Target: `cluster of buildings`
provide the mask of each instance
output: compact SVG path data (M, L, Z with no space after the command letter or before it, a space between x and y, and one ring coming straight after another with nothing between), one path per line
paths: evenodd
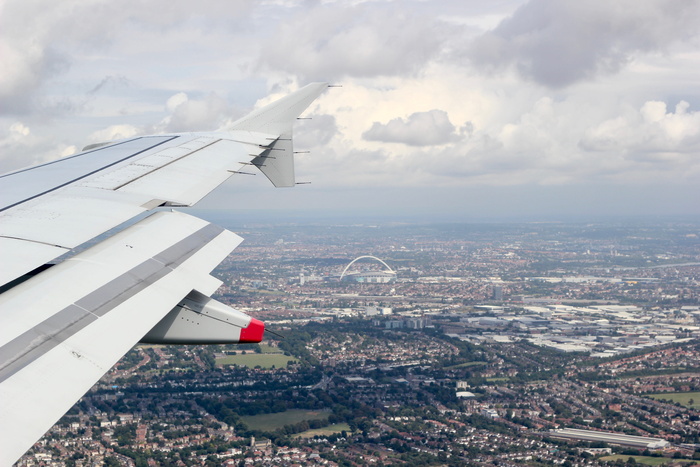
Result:
M481 465L535 463L546 465L580 462L584 450L596 458L605 453L566 442L606 443L607 449L629 448L690 456L700 441L700 413L694 405L672 402L673 394L700 391L700 281L700 245L685 240L689 227L645 227L642 233L632 229L611 233L595 225L526 225L485 227L465 226L374 228L351 226L258 229L243 234L246 240L216 273L224 282L217 298L266 321L269 327L300 346L292 357L300 363L281 368L214 368L210 362L234 349L197 347L151 347L133 351L95 388L18 465L50 465L68 459L81 466L99 465L111 457L122 465L169 463L173 465L298 465L458 463ZM244 425L228 424L203 408L204 399L242 407L294 401L328 411L346 426L309 439L275 433L271 440L252 440ZM352 259L372 254L389 265L391 271L358 265L348 274L342 274Z
M443 329L450 335L475 343L488 342L507 342L519 339L525 339L534 344L568 352L585 352L595 357L604 358L673 343L679 344L700 337L700 329L695 320L700 311L696 306L688 306L669 311L661 308L646 310L638 306L612 305L590 306L546 305L517 307L512 305L507 308L502 306L475 307L475 313L449 313L449 323L444 324ZM436 324L447 320L443 317L432 315L432 322Z

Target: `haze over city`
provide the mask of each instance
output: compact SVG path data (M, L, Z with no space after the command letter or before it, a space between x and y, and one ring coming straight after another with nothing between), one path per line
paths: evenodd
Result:
M290 190L272 190L264 177L237 176L200 205L205 209L238 208L306 216L355 214L467 221L478 219L546 220L577 217L646 216L697 216L700 191L700 55L699 46L700 1L565 2L549 0L480 2L476 1L234 2L202 1L194 9L190 2L26 2L7 0L0 7L0 64L0 171L7 171L70 154L91 143L151 133L218 129L253 109L315 80L339 84L314 103L295 127L296 150L311 152L297 155L297 179L313 183Z

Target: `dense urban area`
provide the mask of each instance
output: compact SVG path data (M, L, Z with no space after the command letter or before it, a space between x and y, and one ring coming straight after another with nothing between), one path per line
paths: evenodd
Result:
M466 465L482 466L693 465L700 456L700 224L688 222L631 222L565 223L394 225L227 225L246 239L215 272L225 282L214 297L267 323L264 343L235 346L136 346L21 459L17 465L116 466Z

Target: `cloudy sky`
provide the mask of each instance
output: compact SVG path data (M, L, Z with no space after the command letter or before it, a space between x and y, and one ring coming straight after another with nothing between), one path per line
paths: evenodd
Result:
M188 0L119 1L103 0L0 0L0 172L67 155L90 143L141 134L214 129L311 81L326 81L343 85L327 91L295 126L295 149L312 151L297 158L297 179L313 183L289 189L273 189L264 176L235 178L203 202L205 209L229 206L262 212L289 212L295 216L356 214L453 220L504 219L550 220L568 218L675 215L700 217L700 0L491 0L400 1Z

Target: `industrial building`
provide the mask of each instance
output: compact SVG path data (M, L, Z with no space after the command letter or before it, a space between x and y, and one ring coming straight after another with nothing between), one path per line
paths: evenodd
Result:
M668 441L658 438L652 438L639 436L635 436L618 433L588 430L574 429L567 428L565 429L554 429L549 432L550 436L557 438L571 439L580 441L603 442L616 445L633 447L641 449L646 449L655 450L667 448L670 444Z

